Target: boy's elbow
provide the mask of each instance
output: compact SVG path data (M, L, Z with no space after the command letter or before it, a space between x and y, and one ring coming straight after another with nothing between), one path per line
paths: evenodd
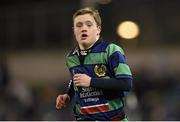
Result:
M130 91L132 89L133 85L133 80L132 79L128 79L127 82L127 91Z

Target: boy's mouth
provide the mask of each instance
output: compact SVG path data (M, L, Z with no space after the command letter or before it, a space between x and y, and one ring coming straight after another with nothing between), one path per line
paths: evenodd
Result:
M81 39L84 40L89 36L86 34L81 34Z

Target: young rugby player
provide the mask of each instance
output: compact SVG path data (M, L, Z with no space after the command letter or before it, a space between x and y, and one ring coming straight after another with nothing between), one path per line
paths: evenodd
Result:
M132 75L130 69L126 60L125 55L123 49L119 46L109 41L104 40L100 37L101 27L101 18L97 10L93 8L87 7L78 10L73 16L73 29L75 37L77 41L77 46L67 55L66 59L66 63L69 70L71 74L72 78L68 88L68 92L64 94L58 96L56 102L56 108L61 109L66 106L67 101L71 99L74 94L74 98L75 96L74 116L76 120L82 120L86 121L91 120L104 120L108 121L115 120L119 121L122 120L128 120L123 109L125 104L125 98L124 91L130 91L132 87Z

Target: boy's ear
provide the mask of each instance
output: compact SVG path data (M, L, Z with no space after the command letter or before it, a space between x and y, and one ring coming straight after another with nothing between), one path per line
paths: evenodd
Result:
M101 26L98 26L99 31L101 32Z
M101 28L102 27L98 26L99 34L98 32L98 36L101 32Z

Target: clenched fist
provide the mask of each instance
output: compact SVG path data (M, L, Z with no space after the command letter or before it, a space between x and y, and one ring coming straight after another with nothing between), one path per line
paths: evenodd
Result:
M82 74L78 73L80 74L75 74L73 77L73 81L75 85L76 86L85 87L89 87L90 86L91 78L91 77L85 74Z
M64 94L62 95L58 95L57 99L56 100L56 107L57 109L61 109L65 107L68 100L69 102L70 98L68 94Z

